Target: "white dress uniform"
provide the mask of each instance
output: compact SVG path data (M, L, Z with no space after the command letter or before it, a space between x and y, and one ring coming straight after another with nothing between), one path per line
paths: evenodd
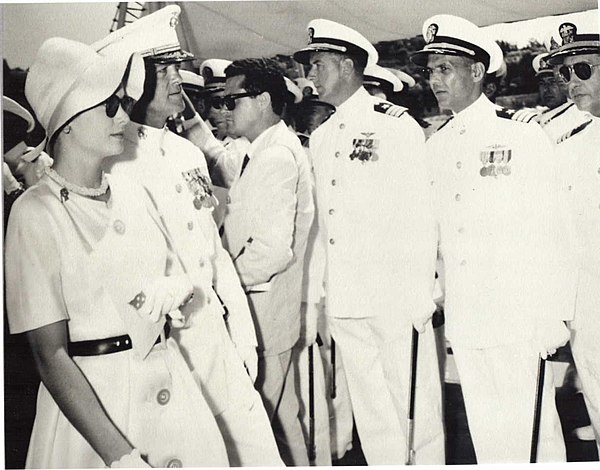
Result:
M516 122L499 116L496 107L483 94L474 103L459 113L429 139L426 145L440 233L440 248L445 267L445 300L446 334L452 346L459 373L470 429L479 463L528 462L535 397L537 352L531 345L538 322L568 320L573 298L569 289L569 258L561 255L569 249L560 243L566 239L564 220L561 215L554 171L554 156L550 142L537 125ZM544 392L538 461L565 461L565 449L554 399L553 381L548 367Z
M554 144L566 133L582 124L588 120L586 114L578 109L576 105L571 100L567 100L564 104L543 113L537 118L537 121Z
M324 287L331 332L343 359L356 423L363 451L369 464L400 464L406 461L406 424L408 405L409 363L413 316L424 316L433 311L432 293L436 252L436 242L423 154L424 136L418 124L407 114L397 117L387 115L376 106L378 102L361 87L337 109L335 113L310 136L310 149L315 175L319 225L325 249L325 262L320 273L313 273L310 283ZM441 411L441 389L432 326L428 324L425 333L420 335L415 418L416 463L444 464L444 441Z
M182 273L168 246L155 209L143 188L128 180L109 176L111 196L107 203L70 193L66 199L60 186L46 175L17 200L11 213L6 241L7 311L12 334L29 331L60 321L67 321L70 342L91 341L128 335L132 348L108 354L73 357L111 420L133 446L139 449L152 467L171 467L228 466L228 460L222 437L209 407L197 386L175 340L161 334L165 320L154 323L140 317L129 303L149 282L164 275ZM105 467L104 462L63 413L43 383L39 387L35 421L29 445L26 468L74 468Z
M144 185L155 202L171 235L173 242L192 281L205 296L194 296L195 308L186 328L175 331L173 335L179 344L216 417L227 446L231 465L282 465L265 411L235 347L256 346L255 333L247 303L229 255L223 248L212 215L213 198L205 159L201 151L188 141L167 130L154 128L130 122L125 131L125 148L123 154L111 161L110 173L125 174ZM230 336L222 316L224 312L220 299L228 310L227 324Z
M224 223L223 244L231 255L242 284L247 294L257 334L259 358L259 372L256 385L262 396L274 429L284 461L296 465L308 465L306 448L298 415L299 407L295 389L294 369L291 365L292 348L298 340L300 331L300 311L304 257L309 229L312 223L314 210L308 158L297 137L288 129L282 120L261 133L250 145L240 173L231 186Z
M586 405L595 434L597 443L600 443L600 347L597 334L600 330L600 153L600 118L588 116L588 124L557 145L557 159L562 179L561 190L568 203L577 241L576 247L579 269L575 317L570 326L572 331L571 346L578 374L581 379Z

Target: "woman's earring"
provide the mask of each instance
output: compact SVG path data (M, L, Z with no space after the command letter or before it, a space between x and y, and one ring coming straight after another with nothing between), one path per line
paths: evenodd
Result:
M71 127L67 125L63 130L63 133L68 134L70 134L71 130Z

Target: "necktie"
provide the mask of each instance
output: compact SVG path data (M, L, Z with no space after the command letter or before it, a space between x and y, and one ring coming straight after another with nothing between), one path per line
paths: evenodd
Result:
M241 177L250 159L248 155L246 154L245 156L241 167L240 176Z

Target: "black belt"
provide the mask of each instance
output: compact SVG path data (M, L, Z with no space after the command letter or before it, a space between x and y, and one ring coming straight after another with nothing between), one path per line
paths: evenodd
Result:
M68 342L68 350L69 356L93 356L111 354L129 350L132 349L132 341L129 335L122 335L120 336L112 337L103 339L72 342ZM165 327L165 336L168 337L170 329L166 324ZM159 344L161 341L161 336L159 335L154 344Z

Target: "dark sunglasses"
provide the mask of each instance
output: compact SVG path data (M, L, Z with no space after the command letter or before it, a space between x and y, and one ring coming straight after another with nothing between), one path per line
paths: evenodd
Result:
M240 93L227 95L221 98L216 97L211 100L211 106L216 109L220 109L224 106L227 110L232 111L236 108L236 100L245 97L254 97L260 94L260 92L246 92L244 93Z
M125 95L122 98L115 94L113 94L104 102L105 106L106 115L110 118L115 117L120 105L126 113L130 115L134 106L136 102L134 99L129 96Z
M587 80L591 77L592 73L592 69L600 64L589 64L584 62L580 62L570 65L563 65L559 67L558 72L561 78L567 83L571 80L572 73L577 76L581 80Z

